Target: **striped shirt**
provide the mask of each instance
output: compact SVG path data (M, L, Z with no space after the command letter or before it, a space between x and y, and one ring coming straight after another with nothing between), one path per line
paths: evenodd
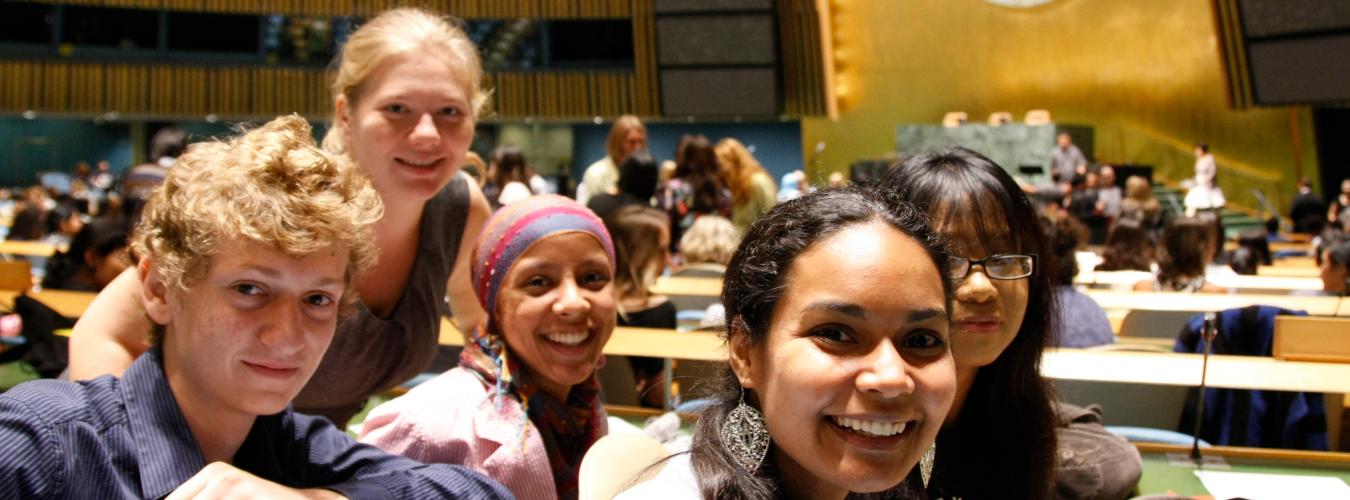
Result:
M120 380L106 375L91 381L73 382L46 380L25 383L0 396L0 498L160 498L172 492L207 464L173 396L163 372L161 352L156 347L137 359ZM458 466L423 464L357 443L324 419L294 413L289 408L279 414L258 417L233 460L233 466L262 478L293 488L328 488L352 498L512 498L501 486L483 476Z

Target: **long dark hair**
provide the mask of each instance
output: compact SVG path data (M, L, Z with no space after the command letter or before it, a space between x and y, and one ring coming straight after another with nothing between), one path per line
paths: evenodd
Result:
M1056 448L1056 420L1053 392L1038 371L1042 350L1055 336L1051 330L1057 307L1051 271L1058 268L1032 204L1003 168L976 152L960 147L916 155L890 171L881 184L928 213L940 234L961 234L986 247L987 254L1015 252L1039 255L1039 270L1029 278L1028 302L1024 319L1016 337L994 362L979 369L956 418L939 433L933 478L928 491L941 497L992 498L1042 498L1050 495ZM957 255L972 249L952 247Z
M494 167L494 176L492 180L497 184L498 189L503 189L509 182L520 182L528 184L528 178L526 174L526 168L527 162L522 150L517 146L510 144L500 146L494 150L491 160Z
M752 346L765 342L775 310L786 289L787 273L796 257L810 245L855 224L882 221L915 239L925 249L943 277L949 276L946 257L922 213L914 207L895 198L893 194L862 188L845 188L816 192L778 205L752 224L729 264L724 280L722 299L726 312L726 330L722 335L729 344L735 336L743 336ZM766 459L754 475L744 474L721 442L720 430L729 413L739 403L743 388L729 366L713 383L712 394L696 425L690 451L692 465L704 499L757 499L783 496L780 480L772 459ZM951 280L943 279L944 296L951 298ZM898 493L894 490L871 496L890 497ZM753 398L747 395L746 404L753 404Z
M1178 217L1168 222L1158 246L1158 282L1167 283L1204 276L1213 235L1215 231L1212 224L1198 218L1190 217Z
M1151 266L1154 246L1151 236L1138 220L1122 218L1116 221L1108 234L1103 251L1103 261L1095 269L1099 271L1117 271L1124 270L1151 271Z
M679 144L678 161L674 177L681 179L690 186L692 193L689 209L697 213L717 213L721 207L722 193L724 187L721 182L720 168L714 148L706 136L700 135L684 136Z
M101 217L84 226L72 239L71 243L65 252L58 252L47 261L46 270L42 285L44 288L89 291L99 291L104 285L95 281L93 276L94 270L87 261L86 256L92 251L94 257L101 259L129 246L129 228L126 222L119 217Z

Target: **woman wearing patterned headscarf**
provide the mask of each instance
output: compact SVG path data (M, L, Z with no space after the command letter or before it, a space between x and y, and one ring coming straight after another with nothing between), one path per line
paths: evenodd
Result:
M489 219L473 253L472 284L488 317L472 330L457 367L370 412L361 432L361 440L417 460L458 464L483 472L506 485L519 498L577 498L577 470L588 447L608 431L595 375L601 353L615 326L615 302L613 296L614 249L604 225L590 210L567 198L546 194L506 206Z

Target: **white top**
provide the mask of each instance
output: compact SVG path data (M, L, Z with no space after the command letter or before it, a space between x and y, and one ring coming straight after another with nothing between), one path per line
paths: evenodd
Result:
M504 186L498 197L498 203L503 206L531 197L533 193L524 183L513 181Z
M688 499L701 500L701 495L688 453L682 453L671 457L656 476L625 491L616 496L614 500L680 499Z
M576 196L577 202L585 206L591 197L599 194L617 191L617 183L619 174L617 166L612 159L607 156L590 165L583 174L582 179L577 187Z
M1217 169L1215 160L1212 154L1205 154L1198 157L1195 163L1195 184L1200 187L1213 188Z

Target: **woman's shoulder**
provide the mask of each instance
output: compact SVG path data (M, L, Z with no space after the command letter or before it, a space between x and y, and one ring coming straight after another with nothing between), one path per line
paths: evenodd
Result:
M379 405L368 413L360 434L360 440L388 449L388 445L396 442L413 441L439 441L450 440L463 433L466 428L471 432L472 414L489 396L489 391L478 378L464 368L454 368L415 387L404 395Z
M1103 426L1100 410L1094 406L1085 408L1058 402L1056 409L1060 419L1057 428L1056 493L1062 497L1085 498L1125 498L1136 485L1142 472L1141 457L1136 448L1126 440L1110 432Z
M679 499L702 499L701 494L688 452L670 457L664 464L655 477L624 491L615 497L615 500L632 500L654 498Z

